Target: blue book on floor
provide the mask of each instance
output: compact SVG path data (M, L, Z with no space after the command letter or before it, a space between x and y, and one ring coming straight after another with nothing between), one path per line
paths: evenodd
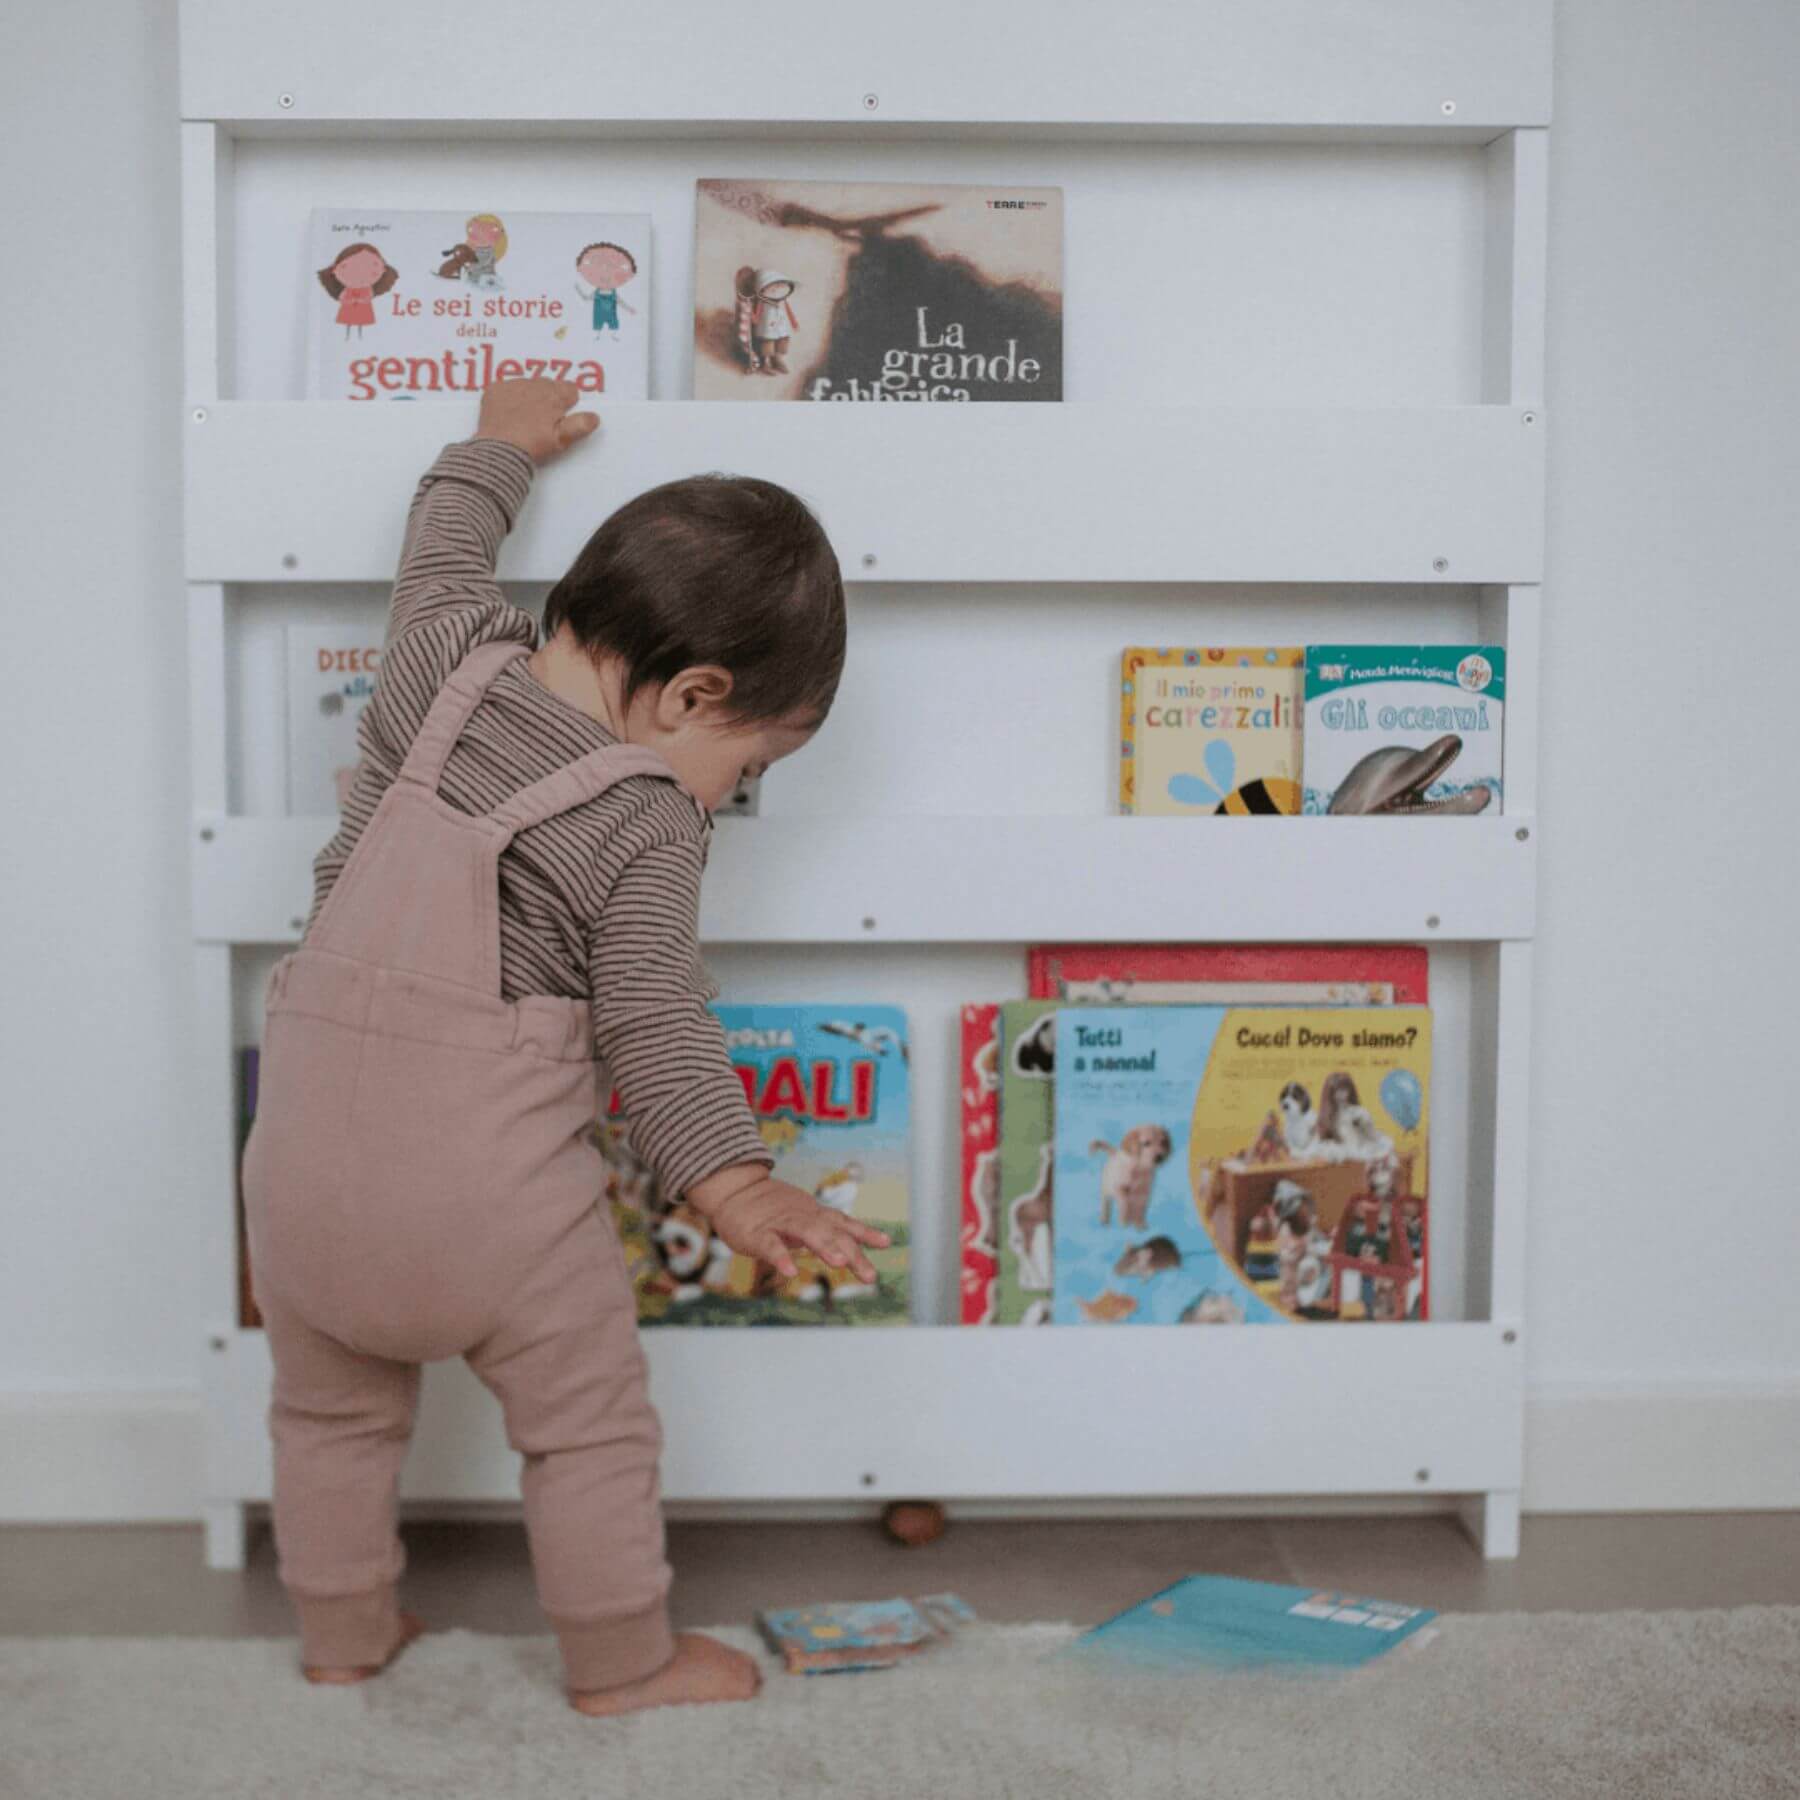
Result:
M1397 1647L1436 1618L1435 1611L1323 1590L1196 1574L1180 1581L1077 1638L1070 1653L1131 1666L1164 1670L1277 1668L1349 1669L1365 1665Z

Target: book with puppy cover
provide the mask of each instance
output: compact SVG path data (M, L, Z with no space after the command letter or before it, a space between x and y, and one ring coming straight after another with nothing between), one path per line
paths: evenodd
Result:
M1426 1009L1160 1006L1068 1008L1056 1015L1054 1323L1251 1323L1278 1320L1395 1321L1428 1317L1428 1113L1431 1017Z
M983 1325L995 1322L997 1303L998 1249L997 1226L1000 1186L999 1151L999 1006L993 1003L963 1005L960 1016L959 1090L961 1115L959 1261L959 1319L962 1324Z
M1297 647L1129 648L1122 652L1119 810L1126 815L1162 816L1298 814L1301 809L1301 734L1305 651Z
M404 211L377 208L314 210L305 283L310 322L309 396L322 399L413 400L479 393L496 380L535 376L571 381L586 396L644 400L648 394L651 263L651 219L645 214Z
M1314 645L1306 650L1303 811L1309 814L1415 816L1497 815L1503 811L1502 761L1506 663L1504 647L1496 645Z
M696 184L694 399L884 402L1056 401L1062 398L1063 239L1061 189L925 183L860 183L708 179Z
M774 1174L812 1193L820 1203L880 1228L893 1240L888 1248L867 1251L879 1279L869 1288L850 1269L831 1269L810 1252L796 1252L797 1276L784 1281L771 1266L733 1251L679 1195L665 1195L653 1172L635 1155L616 1093L595 1134L606 1166L605 1191L637 1293L639 1322L644 1325L906 1324L910 1318L910 1082L907 1020L901 1009L883 1005L720 1005L712 1007L764 1140L775 1156Z

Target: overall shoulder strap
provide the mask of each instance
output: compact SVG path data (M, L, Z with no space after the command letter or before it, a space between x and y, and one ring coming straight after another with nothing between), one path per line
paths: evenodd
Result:
M618 744L595 750L516 793L488 816L503 829L508 841L519 832L598 797L622 780L645 774L680 783L674 771L658 753L642 746ZM696 799L692 801L705 824L707 815Z
M435 697L402 765L399 778L436 792L450 752L489 685L516 658L530 654L527 646L519 642L482 644L469 652L453 671Z

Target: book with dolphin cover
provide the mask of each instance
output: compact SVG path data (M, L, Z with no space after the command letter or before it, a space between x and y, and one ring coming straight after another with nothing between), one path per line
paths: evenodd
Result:
M1497 645L1314 645L1306 652L1303 745L1304 786L1302 811L1307 814L1414 816L1497 815L1503 811L1502 755L1506 669L1505 649Z

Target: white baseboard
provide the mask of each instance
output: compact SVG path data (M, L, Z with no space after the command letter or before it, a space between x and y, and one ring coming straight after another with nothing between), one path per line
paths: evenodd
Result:
M1531 1513L1782 1509L1800 1507L1800 1382L1750 1380L1726 1383L1665 1383L1634 1386L1563 1383L1535 1384L1528 1393L1525 1506ZM0 1522L155 1522L196 1519L200 1511L201 1423L197 1390L180 1389L0 1393ZM1443 1503L1401 1495L1367 1500L1289 1499L1103 1506L991 1502L957 1509L964 1516L1092 1517L1184 1513L1189 1516L1429 1509ZM671 1507L672 1517L858 1517L875 1508Z
M0 1521L21 1523L152 1522L194 1519L199 1514L202 1434L199 1394L194 1387L133 1390L0 1393Z
M1524 1507L1529 1513L1584 1512L1783 1510L1800 1507L1800 1381L1750 1380L1713 1383L1599 1384L1553 1383L1531 1385L1527 1393Z

